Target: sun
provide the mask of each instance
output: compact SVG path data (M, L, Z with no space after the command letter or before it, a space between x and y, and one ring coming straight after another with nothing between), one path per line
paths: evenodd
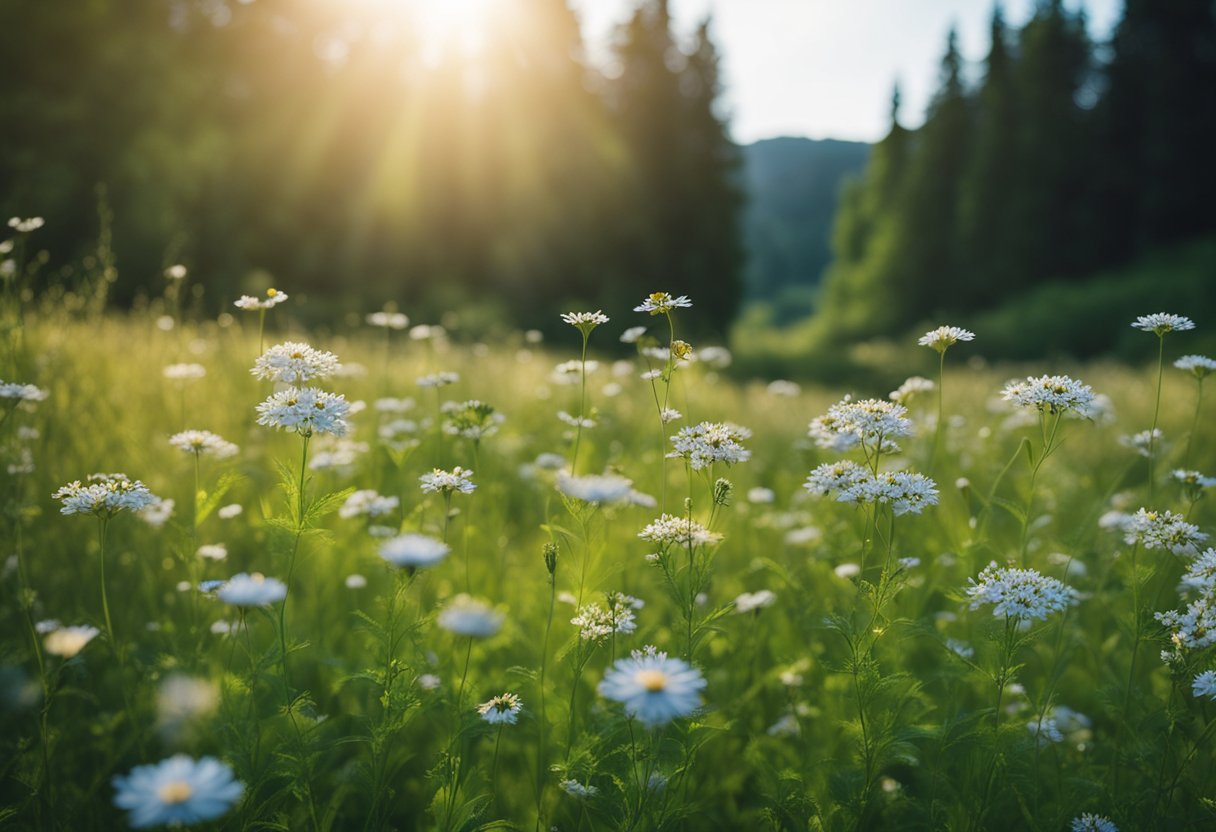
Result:
M503 4L505 0L361 0L361 4L373 15L382 18L394 18L411 26L427 39L445 41L459 40L470 33L482 34L489 28L491 19Z

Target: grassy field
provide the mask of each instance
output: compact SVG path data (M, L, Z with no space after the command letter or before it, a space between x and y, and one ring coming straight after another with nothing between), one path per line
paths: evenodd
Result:
M114 778L179 753L219 758L243 786L200 809L207 785L186 777L160 781L135 799L149 824L195 808L213 829L1067 829L1089 812L1123 829L1209 829L1216 820L1211 740L1216 694L1196 695L1196 677L1216 666L1205 638L1179 647L1153 613L1208 603L1212 583L1178 586L1206 544L1175 522L1168 542L1126 519L1140 508L1174 512L1209 530L1213 508L1170 474L1180 467L1216 474L1216 433L1193 376L1169 365L1187 350L1187 332L1165 336L1158 439L1145 456L1120 441L1154 424L1158 369L1104 364L967 369L985 335L947 350L940 431L937 390L907 400L913 427L899 454L870 444L837 453L808 438L808 423L845 397L887 399L887 389L807 389L733 379L706 360L668 363L668 318L619 309L590 334L590 359L632 325L648 325L661 358L602 359L581 385L579 330L560 343L454 344L432 332L356 326L319 334L287 330L291 302L268 312L264 347L294 339L337 354L345 369L310 383L352 401L349 442L257 425L255 408L277 388L249 372L260 352L257 311L184 323L164 309L101 316L60 298L28 308L10 333L3 381L36 384L46 400L2 399L4 564L0 681L0 816L11 829L110 830L141 819L116 807ZM812 469L844 458L880 474L908 468L934 479L938 495L899 515L884 497L846 503L803 487ZM63 516L53 492L94 472L123 472L175 506L166 522L129 510ZM1089 420L1016 408L999 395L1010 377L1067 372L1109 399ZM1062 580L1059 607L1038 618L967 594L992 560ZM704 422L741 424L746 460L692 468L698 457L665 459L677 430ZM379 554L386 541L409 532L446 542L447 556L428 568L394 567ZM238 607L207 583L249 572L284 581L287 599ZM169 437L187 429L209 430L240 447L226 459L173 448ZM472 493L425 493L420 476L471 468ZM658 543L638 535L664 513L683 519L685 532ZM385 514L356 514L351 489L376 490ZM641 672L627 658L651 644L670 661ZM616 666L638 690L630 697L603 681ZM201 364L203 378L169 379L166 366ZM452 599L465 592L491 607L472 615ZM455 384L422 388L419 377L456 372ZM83 648L63 626L97 628ZM697 307L672 311L677 334ZM662 399L681 416L660 425ZM694 542L689 519L709 530Z

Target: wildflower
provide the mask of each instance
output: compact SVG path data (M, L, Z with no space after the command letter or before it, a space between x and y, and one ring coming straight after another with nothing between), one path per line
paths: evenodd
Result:
M905 380L901 386L889 394L889 399L899 404L904 404L919 395L931 392L936 389L936 383L929 379L918 376L913 376Z
M522 708L522 702L516 694L507 692L494 697L488 701L477 706L477 711L485 722L492 724L516 724L518 715Z
M227 580L216 592L217 597L223 602L240 607L265 606L284 600L287 594L287 586L282 582L255 572L251 574L247 573L240 573Z
M558 363L550 374L550 379L554 384L565 385L575 385L580 383L584 375L589 375L597 372L599 368L599 362L592 360L582 361L577 359Z
M234 503L223 506L218 509L216 513L220 519L232 519L240 515L243 511L243 507L239 504Z
M179 264L175 264L164 269L164 275L167 279L177 281L183 280L187 275L188 271L185 265Z
M833 463L824 463L810 472L803 486L810 493L819 496L826 496L836 492L840 501L852 501L857 486L866 481L872 476L868 470L854 462L846 460Z
M357 573L352 573L345 578L344 583L345 586L350 589L361 589L367 587L367 580L365 576Z
M216 544L205 544L197 548L196 554L198 557L218 561L226 559L228 555L227 547L222 543Z
M172 435L169 440L170 445L184 452L190 453L211 455L217 458L227 458L235 455L240 451L238 446L209 431L201 430L188 430Z
M596 427L597 423L594 419L586 417L577 417L572 415L565 411L558 411L557 418L564 423L572 427L589 429Z
M967 330L953 326L941 326L924 334L918 341L918 345L929 347L943 354L951 346L960 341L973 341L975 334Z
M768 384L766 390L769 395L792 398L801 394L801 387L797 383L782 379L777 379Z
M117 792L114 801L115 805L130 812L128 821L133 828L140 828L170 824L175 825L192 824L215 819L226 813L244 792L244 785L233 778L232 768L212 757L203 757L197 761L181 753L154 765L138 765L128 775L115 777L112 782Z
M337 356L331 352L315 349L306 343L298 342L285 342L271 347L261 356L257 358L250 374L260 379L286 383L304 382L316 378L325 378L335 373L340 366Z
M1191 372L1198 379L1202 379L1212 372L1216 370L1216 360L1211 358L1199 355L1188 355L1177 359L1174 363L1174 367Z
M366 315L366 321L370 326L396 330L404 330L409 324L409 318L404 314L399 312L379 311Z
M891 439L912 435L912 421L906 417L907 408L898 403L874 399L853 401L845 399L829 408L826 418L813 422L811 426L812 434L818 430L853 436L852 444L858 442L885 450L884 444Z
M686 296L674 297L666 292L656 292L650 294L641 304L634 308L634 312L646 312L653 316L660 314L667 314L676 308L688 308L692 306L691 300Z
M627 500L633 492L632 481L620 475L609 473L598 475L572 475L562 471L557 474L556 487L560 493L588 503L599 504L614 503Z
M618 660L606 673L597 690L602 696L623 703L626 713L649 727L665 724L674 718L689 715L701 705L700 691L707 685L700 671L679 659L670 659L663 651L648 655L635 650L631 657Z
M195 363L178 363L166 366L163 370L163 376L167 379L179 381L196 380L205 377L206 373L206 369L202 365Z
M769 590L765 589L755 592L743 592L734 599L735 612L741 614L759 610L770 606L776 602L776 594Z
M598 794L599 790L596 786L589 784L582 784L575 780L571 779L567 779L560 782L560 787L568 794L574 797L582 799L592 797Z
M728 423L703 422L697 425L683 428L671 439L676 450L668 454L668 458L685 458L693 470L700 470L717 462L722 462L728 465L749 460L752 454L738 443L751 437L751 430Z
M609 593L607 608L594 603L581 606L570 622L578 628L580 638L585 641L601 641L614 633L628 634L637 630L635 611L643 605L640 600L621 593Z
M637 536L649 542L657 543L664 547L674 544L687 545L704 545L718 542L722 539L722 535L712 532L694 520L663 513L659 518L647 525Z
M350 405L341 394L330 393L313 387L303 388L290 387L273 394L257 406L258 424L293 431L303 436L310 436L314 433L331 434L335 436L344 436L349 428L346 418L349 414Z
M482 601L462 593L453 598L438 615L437 622L440 627L457 635L476 637L489 637L495 635L502 626L504 616Z
M32 384L11 383L0 381L0 399L11 399L17 402L39 402L45 400L48 395L47 391Z
M562 320L578 329L584 336L588 336L597 326L607 323L610 319L599 310L595 312L564 313L560 316Z
M1071 832L1118 832L1117 826L1111 821L1105 817L1090 813L1086 813L1073 819L1071 826Z
M1201 649L1216 643L1216 596L1206 592L1182 610L1175 610L1155 613L1154 618L1169 630L1171 642L1178 649Z
M636 326L626 329L619 339L622 343L636 343L645 333L647 328L643 326Z
M243 295L233 304L238 308L244 310L264 310L272 308L288 299L288 294L272 288L266 290L266 296L264 300L260 300L255 297L247 295Z
M700 363L713 369L724 369L730 366L733 362L733 357L729 350L725 347L719 346L709 346L700 349L698 354Z
M109 517L124 509L138 512L157 503L160 499L152 494L142 482L130 479L124 474L98 474L89 475L87 485L82 485L80 481L75 481L58 489L51 497L62 501L61 514L92 514Z
M41 217L37 217L25 218L13 217L8 220L8 226L19 233L28 233L43 227L45 220Z
M1190 470L1176 469L1171 474L1173 478L1185 487L1189 489L1200 490L1216 486L1216 477L1210 477L1202 475L1199 471Z
M135 513L145 522L155 528L163 526L171 517L175 506L175 501L171 499L156 498L154 502Z
M1068 411L1081 411L1093 402L1094 396L1092 389L1088 386L1067 376L1049 376L1045 375L1037 378L1028 377L1023 381L1009 381L1002 392L1002 398L1017 406L1037 409L1040 413L1045 412L1056 414Z
M947 648L959 656L965 659L973 658L975 654L974 648L964 641L952 638L948 638L945 643Z
M413 569L434 566L443 560L451 550L447 544L429 536L413 533L408 533L384 540L379 549L380 557L396 566Z
M362 516L373 518L382 516L396 510L399 504L399 498L395 496L383 496L373 489L357 490L349 496L339 511L339 516L346 519Z
M772 504L775 500L775 493L772 489L764 487L753 487L747 491L747 499L749 503L756 504Z
M496 433L500 424L505 421L505 416L490 405L477 400L470 400L462 403L448 402L443 405L442 412L446 414L447 418L443 426L444 433L477 441Z
M464 494L472 493L477 486L470 480L474 472L457 466L449 472L437 468L426 474L420 476L421 489L425 493L442 493L446 496L456 492Z
M682 419L683 415L680 411L670 408L663 408L660 413L660 419L663 424L667 424Z
M208 716L215 711L218 704L218 685L214 682L180 673L172 673L164 678L157 691L158 726L163 734L174 735L193 720Z
M1192 330L1196 327L1192 320L1183 316L1166 313L1154 313L1149 315L1140 316L1130 325L1134 328L1162 336L1168 332Z
M908 513L920 513L924 508L938 503L938 492L932 479L920 474L906 471L884 472L860 481L837 497L842 501L889 504L896 516Z
M1134 435L1126 435L1119 437L1119 444L1133 450L1139 455L1148 458L1150 447L1162 440L1164 434L1160 429L1144 430Z
M855 563L843 563L834 568L834 574L838 577L844 579L855 577L860 574L861 570L860 565Z
M426 388L438 388L457 383L459 380L459 373L444 371L421 376L415 381L419 387Z
M95 627L84 625L57 627L46 634L44 638L44 646L47 653L69 659L78 654L100 631Z
M966 588L966 593L971 599L970 609L974 610L985 604L993 604L993 614L1019 618L1044 620L1052 613L1061 611L1076 603L1076 592L1058 580L1041 574L1035 570L1000 567L993 561L978 575L978 580L969 579L970 586Z
M1199 546L1209 538L1207 534L1199 531L1197 526L1186 522L1183 518L1168 511L1158 512L1141 508L1122 523L1121 528L1126 543L1143 545L1146 549L1164 548L1176 555L1193 557L1199 554Z
M1209 595L1216 591L1216 549L1209 548L1190 563L1188 568L1181 578L1181 585L1197 590L1202 594Z
M1060 730L1055 719L1051 717L1045 717L1033 719L1027 722L1027 727L1032 736L1036 737L1040 746L1063 742L1064 736Z
M1216 670L1208 670L1197 675L1194 679L1192 685L1192 689L1194 697L1201 697L1216 701Z

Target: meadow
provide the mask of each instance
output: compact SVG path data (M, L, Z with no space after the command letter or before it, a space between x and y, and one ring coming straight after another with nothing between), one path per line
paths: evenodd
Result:
M574 315L565 341L525 334L485 345L391 310L305 332L293 324L292 303L264 295L211 320L185 311L172 275L167 295L131 312L114 312L72 291L7 295L2 484L4 532L0 685L0 818L13 829L104 830L178 822L210 829L1036 829L1209 829L1216 820L1212 735L1216 717L1216 556L1204 541L1214 519L1204 474L1216 472L1216 440L1200 376L1213 362L1176 369L1189 338L1176 318L1157 319L1161 365L971 366L984 345L947 332L906 350L942 368L890 400L887 389L828 389L731 377L728 352L678 340L698 307L658 293L630 308Z

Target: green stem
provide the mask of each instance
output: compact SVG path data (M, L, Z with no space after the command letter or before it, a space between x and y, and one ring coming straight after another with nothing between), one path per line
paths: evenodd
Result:
M1149 505L1153 503L1155 490L1154 473L1155 454L1156 446L1155 437L1159 416L1163 375L1163 366L1164 334L1159 334L1158 373L1153 423L1149 435L1148 477L1149 493Z
M1188 434L1188 438L1182 468L1189 469L1195 433L1197 432L1201 410L1203 387L1203 377L1197 377L1197 396L1195 409L1190 430Z
M571 475L577 475L577 464L585 415L586 391L586 357L588 342L588 333L584 331L582 335L581 368L580 372L581 380L581 386L578 422L576 429L576 435L571 464Z

